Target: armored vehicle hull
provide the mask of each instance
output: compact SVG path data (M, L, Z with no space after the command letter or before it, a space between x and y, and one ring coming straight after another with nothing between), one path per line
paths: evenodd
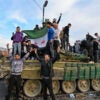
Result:
M53 90L55 94L57 94L62 92L67 93L73 93L77 91L84 92L90 91L90 89L92 89L96 91L100 91L100 64L93 64L77 62L63 62L59 61L55 63L53 68L54 70L53 85ZM42 90L42 86L40 72L41 66L40 68L40 63L37 61L25 61L24 64L24 66L22 74L22 80L23 78L22 85L22 90L24 94L28 97L34 97L40 95ZM0 76L2 78L9 74L10 68L10 62L6 62L2 63L1 61L0 68L1 73Z

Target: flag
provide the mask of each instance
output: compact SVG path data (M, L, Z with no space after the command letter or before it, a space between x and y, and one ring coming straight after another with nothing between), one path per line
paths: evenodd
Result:
M32 44L34 44L39 47L41 48L46 46L47 40L47 27L44 27L44 28L37 30L24 30L22 31L23 33L24 31L25 35L26 33L29 39L30 41L31 39Z

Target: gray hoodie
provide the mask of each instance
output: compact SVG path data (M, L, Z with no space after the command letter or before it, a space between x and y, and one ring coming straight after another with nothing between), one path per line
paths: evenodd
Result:
M18 60L12 59L11 60L11 75L21 75L23 68L23 61L28 57L30 53L27 53L23 58Z

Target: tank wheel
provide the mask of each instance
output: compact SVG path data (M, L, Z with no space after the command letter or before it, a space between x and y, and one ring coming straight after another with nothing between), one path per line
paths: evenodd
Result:
M78 89L82 92L87 92L90 88L90 80L78 80Z
M24 83L23 90L26 96L30 97L34 97L40 94L42 87L41 82L38 80L28 80Z
M59 92L60 86L60 82L57 80L53 80L52 83L53 90L54 94L57 94ZM47 90L47 94L49 94L49 90Z
M63 81L62 84L62 88L65 93L73 93L76 89L76 85L75 81Z
M100 91L100 79L93 79L91 83L92 87L95 91Z

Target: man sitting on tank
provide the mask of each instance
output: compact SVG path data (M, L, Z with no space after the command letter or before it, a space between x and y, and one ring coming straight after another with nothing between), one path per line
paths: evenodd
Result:
M55 97L53 92L52 83L52 78L54 74L53 70L53 66L54 62L60 58L59 54L60 48L58 48L56 53L54 57L55 58L51 58L49 54L48 53L47 51L44 55L44 58L43 59L38 56L37 49L35 49L35 53L37 57L38 61L39 60L41 64L41 75L42 79L43 91L43 100L48 100L47 95L47 88L48 88L50 95L52 99L53 100L55 100Z

